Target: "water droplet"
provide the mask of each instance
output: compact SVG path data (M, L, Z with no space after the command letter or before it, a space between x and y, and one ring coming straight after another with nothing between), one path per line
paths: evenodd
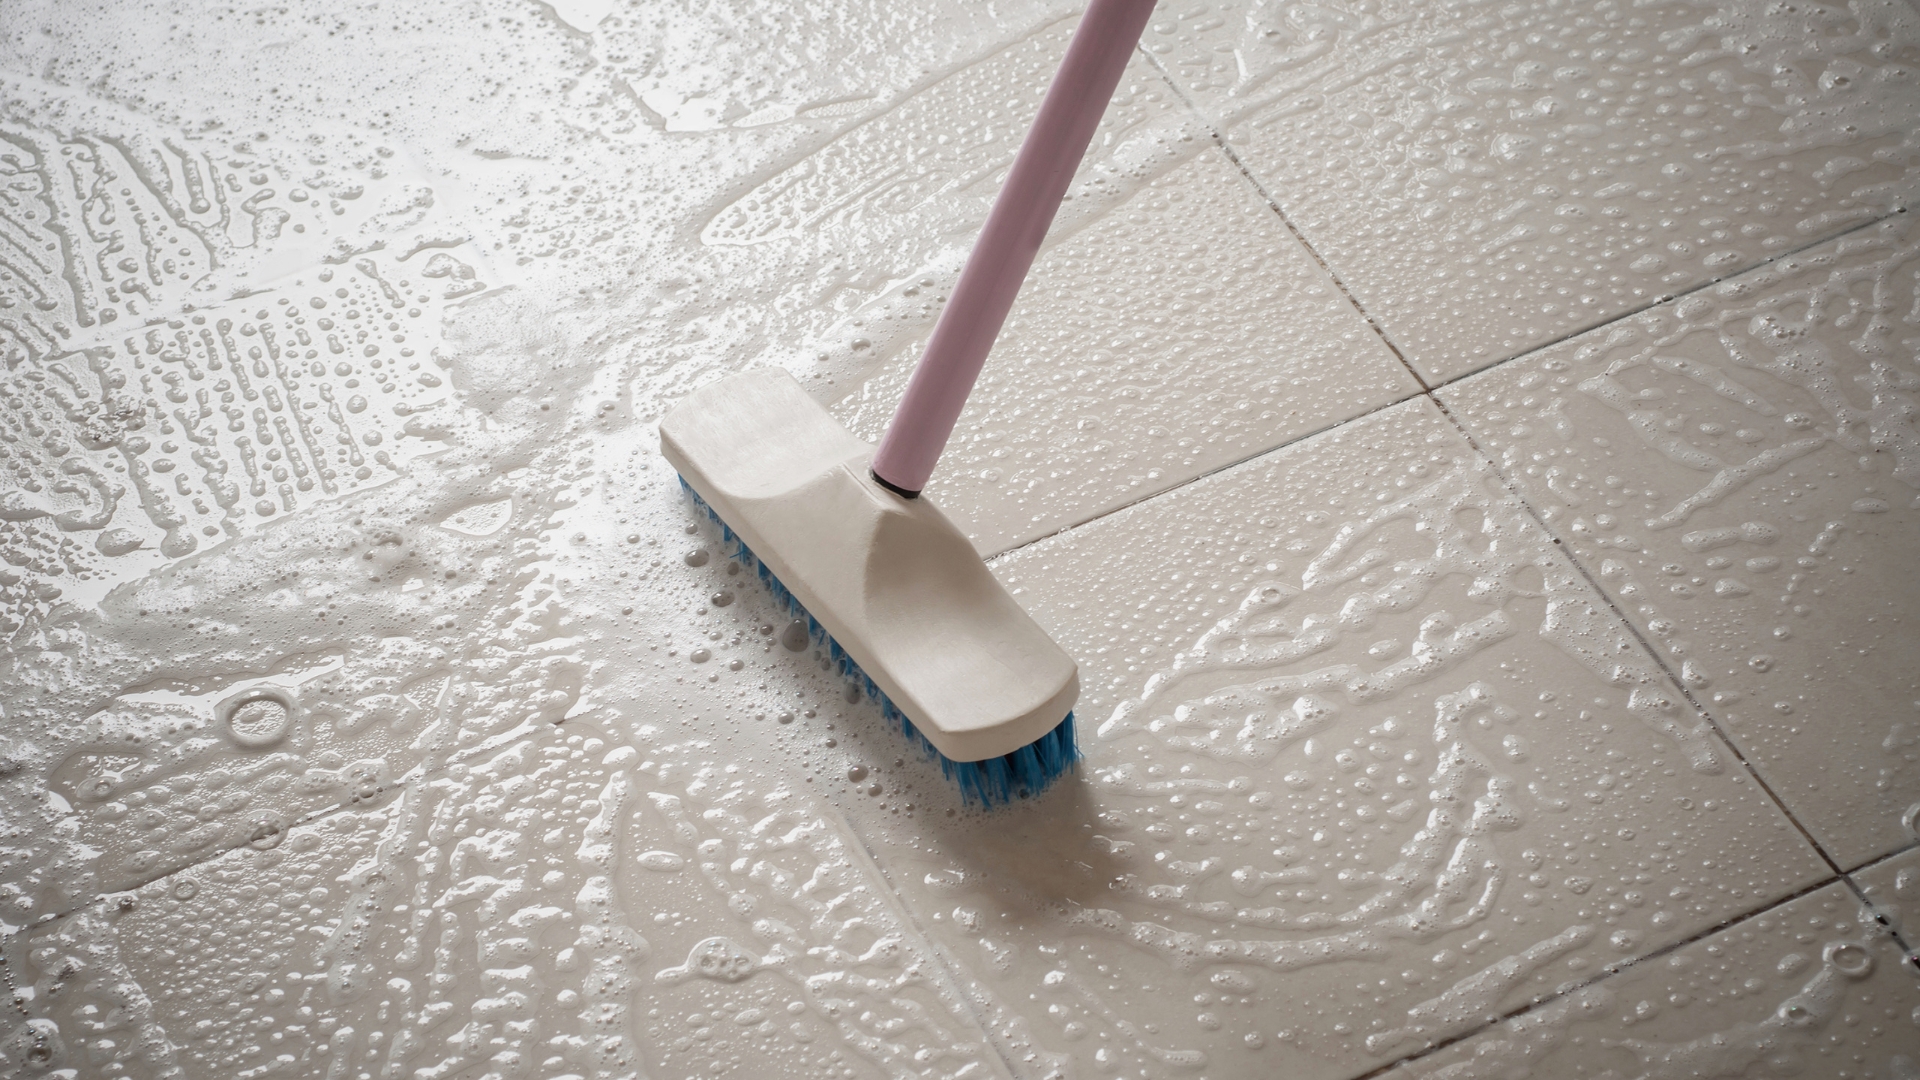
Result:
M95 542L96 549L102 554L113 557L127 554L141 547L143 542L139 535L126 528L112 528L102 532Z
M640 866L651 871L662 872L676 871L684 867L686 860L676 853L662 850L652 850L642 854L636 859Z
M1852 979L1863 979L1871 973L1874 965L1874 956L1864 947L1854 942L1836 942L1827 946L1823 952L1823 959L1842 974Z
M256 749L270 746L285 738L291 725L292 705L289 695L274 689L253 689L242 693L226 703L223 710L227 731L232 740L245 748Z
M264 816L256 820L248 841L249 846L257 850L268 850L279 846L285 835L285 829L280 820L272 816Z

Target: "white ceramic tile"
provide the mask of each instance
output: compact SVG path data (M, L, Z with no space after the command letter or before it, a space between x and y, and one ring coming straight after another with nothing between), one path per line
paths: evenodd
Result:
M1147 61L1135 59L1126 74L929 490L988 553L1004 550L1419 389L1413 380ZM783 363L859 435L875 440L883 430L1076 21L1065 18L945 73L938 81L793 154L791 161L700 214L701 264L726 282L663 317L690 340L662 340L660 349L705 376L721 365Z
M674 7L601 19L573 45L592 58L574 91L544 93L541 78L512 79L514 99L549 110L480 126L470 110L471 75L411 72L407 80L442 103L438 126L408 114L392 124L432 169L350 203L357 210L402 189L420 215L458 206L555 320L582 325L582 344L623 384L623 404L648 417L690 387L733 367L786 364L866 434L878 435L1077 21L1069 9L1041 4L964 17L935 5L893 12L811 9L784 17ZM987 550L1000 550L1410 392L1417 386L1236 170L1152 65L1136 58L1105 118L1041 264L941 477L941 495ZM304 131L323 169L273 177L278 197L315 175L329 187L295 208L316 210L353 180L342 161L385 162L386 141L346 145L333 120L288 102L281 117ZM40 70L110 88L154 61L131 53L119 27L93 35L102 71L21 42ZM161 99L174 109L211 108L234 124L253 116L225 84L169 90ZM173 57L244 69L221 34L209 32ZM430 19L404 36L427 53L450 48L445 27ZM306 65L340 47L331 37L276 78L319 80ZM753 58L769 38L801 35L806 54ZM808 61L814 49L873 59L854 71ZM230 154L235 141L225 125L200 136L202 154ZM569 35L540 25L533 58ZM490 26L468 46L482 53L498 45ZM195 265L178 285L206 289ZM81 12L72 21L84 27L105 16ZM347 111L376 107L348 94Z
M1911 840L1909 819L1920 802L1920 678L1914 662L1920 590L1908 566L1920 537L1920 463L1911 402L1920 383L1911 324L1920 236L1904 216L1450 387L1441 396L1569 545L1841 866L1855 866Z
M448 385L446 315L503 282L453 213L420 195L418 164L378 139L347 133L330 159L255 138L213 137L28 78L5 78L10 258L0 288L0 437L7 473L0 508L0 634L7 636L0 802L16 831L0 864L7 922L28 919L208 856L396 777L453 736L434 700L465 648L448 625L409 638L394 628L453 602L499 607L531 555L501 537L429 529L410 547L387 530L412 515L488 504L502 526L532 522L544 503L529 487L516 523L509 491L463 453L443 460L451 431L480 415ZM356 600L333 600L345 582L369 578L368 547L381 548L380 569L406 569ZM492 561L505 577L453 581L416 569L415 558L461 567ZM252 720L230 727L227 713L259 694ZM407 713L407 724L362 721L368 709ZM370 680L345 700L336 699L341 678ZM287 717L294 698L317 707L312 718Z
M162 376L188 362L120 351L96 357L97 418L147 416L138 429L100 428L122 445L95 454L77 441L56 459L53 438L12 442L12 461L54 496L93 460L110 488L138 480L164 492L150 500L126 493L112 522L156 543L163 511L186 516L204 498L215 535L189 554L160 552L128 574L97 543L111 532L57 531L42 517L8 523L11 556L58 555L34 537L85 538L89 546L69 565L28 563L4 579L28 598L7 643L0 799L14 831L0 873L9 923L32 919L282 830L310 812L389 787L408 773L564 715L577 703L589 663L552 605L542 606L542 530L579 474L563 433L581 371L560 364L529 385L522 363L548 343L513 331L527 312L508 291L466 305L419 373L401 365L391 382L365 364L365 386L292 368L256 382L261 400L245 404L220 369L204 371L215 417L191 429L173 411ZM292 425L311 423L323 454L346 448L332 436L342 418L378 479L330 497L308 466L311 491L287 477L291 509L269 485L271 517L257 512L240 461L249 445L261 467L285 467L310 446ZM333 280L254 299L294 332L334 333L317 320L299 325L277 301L296 296L311 315L314 301L365 302L366 277L342 267ZM52 371L72 359L20 365L12 375L60 401ZM330 380L339 383L337 418L318 408L289 420L296 407L324 400ZM216 501L223 470L245 499L230 515ZM217 410L228 392L245 431L234 435ZM33 587L49 581L67 589L54 603ZM164 471L176 450L195 467ZM353 476L351 459L338 465L343 489ZM364 392L378 403L360 413L356 398Z
M21 8L0 32L0 71L42 80L188 131L204 147L284 147L308 162L296 181L407 152L426 163L429 175L408 187L412 207L461 208L495 256L541 297L548 321L586 326L582 344L628 383L624 397L649 416L702 379L745 364L784 363L840 377L840 394L856 389L865 364L886 353L895 327L920 334L927 300L899 293L927 276L949 281L1074 25L1077 8L1059 0L983 5L857 1L766 8L674 2L633 6L591 0L474 20L382 1L347 16L301 2L224 22L185 14L162 27L130 0ZM1123 88L1061 229L1101 216L1157 173L1204 147L1200 126L1149 67L1150 102Z
M1418 384L1233 165L1211 148L1148 184L1118 209L1055 244L1037 262L927 491L966 528L980 550L989 554L1038 538L1419 390ZM857 434L877 441L902 393L922 344L915 340L838 408L839 415Z
M10 108L0 121L6 157L10 250L0 289L0 393L8 479L0 504L0 548L9 567L0 581L0 632L12 633L60 600L91 605L113 585L298 510L392 480L440 440L408 432L411 416L445 405L449 390L431 356L442 343L441 317L464 298L503 284L483 251L444 207L410 204L424 174L410 156L366 138L339 159L316 163L275 145L208 138L32 79L0 77Z
M1843 884L1835 883L1659 958L1644 962L1387 1075L1395 1080L1554 1080L1590 1077L1818 1076L1852 1080L1899 1080L1920 1070L1920 990L1913 971Z
M1027 552L1002 567L1087 661L1088 780L998 818L971 816L812 652L781 647L779 615L687 526L645 420L718 371L780 362L864 426L924 335L1073 24L1071 4L625 5L579 0L459 17L416 5L262 7L239 20L109 1L19 6L0 23L10 247L0 566L0 954L16 996L0 1058L79 1075L502 1075L1347 1075L1819 879L1820 866L1427 405L1399 410ZM1016 541L1403 394L1410 386L1152 65L1133 64L1084 167L979 410L1019 455L1054 453L1061 476L953 468L948 505ZM1840 33L1761 40L1762 64L1789 48L1844 53L1764 75L1709 57L1697 97L1724 126L1735 98L1829 120L1766 137L1839 141L1739 162L1750 190L1718 207L1726 155L1678 178L1548 137L1427 222L1366 175L1309 185L1309 234L1353 237L1348 280L1409 301L1373 305L1451 372L1496 343L1576 325L1577 293L1603 306L1822 234L1895 199L1909 176L1891 71L1911 58ZM1339 116L1354 92L1430 103L1458 145L1522 150L1480 74L1449 71L1440 13L1287 7L1244 24L1264 47L1305 48L1294 68ZM1616 223L1696 246L1638 280L1593 182L1481 227L1542 181L1547 156L1655 192ZM1532 293L1428 259L1520 225ZM1273 133L1330 146L1309 115L1275 107L1234 129L1241 156L1268 177ZM1858 316L1905 346L1899 277ZM1233 684L1284 695L1215 725ZM1328 163L1393 153L1378 124ZM1352 63L1397 33L1412 68ZM1627 36L1674 30L1672 12L1635 8ZM1887 725L1885 766L1906 783L1904 727ZM1881 8L1860 8L1869 36L1912 35ZM1209 80L1160 56L1220 116ZM1071 394L1049 383L1054 353L1073 354ZM1615 20L1610 7L1505 20ZM1720 243L1708 216L1765 228ZM815 792L859 818L852 835ZM1579 200L1595 218L1544 216Z
M239 850L88 908L35 932L12 979L49 1036L47 1069L92 1076L402 1075L632 1077L991 1077L1008 1075L979 1026L885 889L819 802L651 727L633 744L606 740L584 723L532 732L367 809L348 809L292 829L273 848Z
M1079 781L993 817L849 813L928 934L1007 1004L1030 1017L1037 1045L1094 1074L1346 1077L1362 1074L1474 1022L1820 880L1827 870L1555 548L1431 403L1421 399L1336 429L996 561L995 572L1082 663L1081 723L1088 762Z
M644 412L722 371L770 363L789 367L824 404L843 402L892 365L908 363L940 312L940 302L959 271L1078 20L1060 11L973 42L970 50L930 65L912 86L874 86L831 117L801 116L767 131L789 131L750 168L721 153L731 141L773 139L759 129L725 138L704 134L717 167L735 175L722 189L669 211L676 243L658 246L660 270L619 298L630 325L608 324L602 334L626 363ZM1056 248L1090 225L1119 212L1153 179L1215 148L1198 120L1151 65L1136 59L1124 75L1048 238Z
M1317 4L1252 1L1167 4L1146 36L1152 53L1210 117L1305 236L1423 373L1444 379L1520 352L1907 205L1920 178L1913 116L1920 112L1920 14L1902 0L1870 0L1842 6L1757 5L1736 1L1680 5L1575 5L1539 0L1495 7L1451 3Z
M1911 849L1853 872L1849 876L1861 889L1876 911L1887 919L1896 933L1902 936L1910 950L1920 952L1920 944L1913 939L1920 934L1920 849Z

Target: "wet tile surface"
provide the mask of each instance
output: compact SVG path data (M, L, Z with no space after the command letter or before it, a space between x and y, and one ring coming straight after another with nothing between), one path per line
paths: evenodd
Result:
M1708 709L1840 865L1855 866L1911 840L1907 819L1920 799L1915 620L1920 614L1920 591L1904 563L1920 538L1920 458L1916 458L1911 398L1920 381L1899 316L1914 303L1915 231L1903 216L1446 389L1439 394Z
M1639 964L1386 1076L1438 1080L1690 1075L1812 1075L1862 1078L1907 1076L1920 1064L1920 986L1914 972L1843 885L1834 884L1714 934L1669 955Z
M1815 8L1727 3L1586 7L1542 1L1496 7L1447 4L1172 4L1159 11L1146 47L1223 132L1263 185L1422 373L1439 381L1515 355L1910 204L1917 182L1911 117L1919 107L1920 12L1894 1Z
M539 592L539 553L523 530L552 514L565 483L552 471L514 481L494 472L500 460L545 455L538 424L511 436L447 448L360 497L308 507L296 517L250 522L212 555L188 556L120 586L91 608L53 607L9 651L8 753L46 786L8 788L9 812L34 823L0 877L14 893L14 917L46 915L243 844L269 841L306 815L380 795L404 777L564 716L578 700L588 664L564 628L525 600ZM474 416L472 409L443 403L442 424Z
M0 1071L95 1077L1356 1077L1455 1038L1437 1075L1502 1075L1500 1014L1594 1006L1664 1045L1686 1008L1811 1075L1903 1075L1887 962L1853 982L1831 871L1695 708L1706 709L1876 904L1897 919L1915 803L1910 635L1913 242L1897 219L1445 390L1440 412L1375 330L1447 377L1881 215L1911 189L1912 16L1902 9L1170 7L1123 80L935 489L990 552L1058 531L995 565L1083 663L1085 770L1045 798L985 817L899 739L686 506L651 425L685 391L741 367L782 364L856 429L873 435L962 260L1078 14L1069 3L718 5L580 0L472 11L420 4L248 10L105 1L12 6L0 26L0 947L13 1007L0 1026ZM1617 967L1737 919L1693 951L1788 916L1750 940L1759 969ZM1555 1021L1567 1046L1600 1045L1584 1012Z
M1862 890L1875 911L1887 920L1911 950L1920 951L1914 940L1920 933L1920 850L1908 850L1853 872L1849 876Z
M92 906L30 936L16 984L65 1037L49 1043L45 1068L87 1070L118 1064L189 1076L320 1075L337 1070L597 1076L750 1077L781 1073L867 1077L1006 1076L959 994L821 802L781 786L743 790L756 778L732 759L687 760L687 748L646 729L635 743L610 742L585 724L533 731L368 808L349 809Z
M1229 1075L1357 1076L1501 1011L1821 880L1824 866L1436 408L1421 400L1355 422L996 562L996 572L1081 661L1088 764L1084 780L984 828L977 818L854 816L910 909L933 914L929 934L1031 1017L1038 1042L1090 1072L1107 1062L1161 1076L1180 1063Z
M1031 271L1032 288L1011 317L928 490L989 555L1044 536L1316 430L1418 392L1421 387L1225 156L1209 145L1094 223L1056 242ZM859 435L877 441L919 355L918 340L863 385L857 407L844 401L839 415Z

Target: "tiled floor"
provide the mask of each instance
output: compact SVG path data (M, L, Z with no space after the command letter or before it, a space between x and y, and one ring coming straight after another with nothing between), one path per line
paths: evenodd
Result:
M727 369L783 364L858 433L878 433L1077 16L1072 4L387 3L235 9L109 0L0 8L0 635L0 973L11 993L0 1072L88 1077L1461 1077L1920 1076L1920 719L1920 411L1920 238L1907 212L1920 179L1920 13L1907 3L1162 3L932 488L1025 605L1082 663L1084 770L1046 797L983 816L883 727L686 510L651 431L666 404Z

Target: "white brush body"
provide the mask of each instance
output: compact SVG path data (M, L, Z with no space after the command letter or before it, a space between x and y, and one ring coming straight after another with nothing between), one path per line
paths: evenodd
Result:
M844 430L783 368L762 368L724 378L684 398L660 423L663 453L683 477L936 748L953 761L977 761L1008 754L1045 736L1069 714L1078 698L1077 665L995 580L966 538L926 496L908 500L877 484L868 473L873 447Z

